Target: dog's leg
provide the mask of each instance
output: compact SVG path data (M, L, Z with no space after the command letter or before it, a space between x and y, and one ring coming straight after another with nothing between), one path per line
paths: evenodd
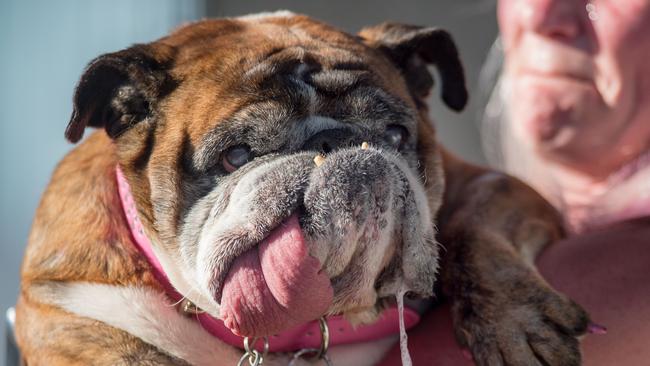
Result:
M553 208L539 195L520 181L503 174L465 164L445 152L444 161L447 184L444 203L439 216L440 241L444 248L441 276L443 294L450 300L456 335L461 345L470 349L477 365L580 365L579 336L585 333L589 322L588 316L580 306L551 288L535 269L534 260L540 249L562 236L561 220Z

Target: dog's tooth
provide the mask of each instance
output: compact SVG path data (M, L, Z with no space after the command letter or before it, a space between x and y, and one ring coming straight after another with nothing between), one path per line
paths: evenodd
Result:
M364 150L369 148L369 146L368 142L366 142L364 141L361 145L361 149L363 149Z
M319 154L314 157L314 163L318 166L322 165L325 160L325 156L321 154Z

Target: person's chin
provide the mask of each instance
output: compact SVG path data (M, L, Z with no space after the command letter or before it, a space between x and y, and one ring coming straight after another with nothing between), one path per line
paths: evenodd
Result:
M517 78L511 101L514 105L514 118L516 123L520 124L524 134L536 144L547 149L564 149L574 141L580 127L585 127L583 123L590 112L601 109L597 103L600 99L592 82L572 78L532 75L527 74Z
M602 109L596 104L598 96L591 87L582 83L573 86L572 82L541 80L529 80L520 80L517 86L513 90L512 107L512 117L516 127L516 137L522 141L546 159L567 164L571 164L583 159L584 152L580 136L583 128L590 128L584 122L590 118L586 115Z
M528 144L532 149L533 153L544 161L577 171L593 175L601 168L594 165L594 151L587 145L588 143L582 134L582 128L587 127L565 114L569 113L565 111L552 116L544 118L538 115L525 120L524 125L533 126L538 126L534 128L528 128L520 132L525 134L522 141Z

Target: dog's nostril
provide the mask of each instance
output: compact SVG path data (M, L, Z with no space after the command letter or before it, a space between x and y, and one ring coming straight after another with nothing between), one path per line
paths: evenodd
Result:
M321 152L322 152L326 154L331 152L332 150L332 148L328 142L323 142L321 148Z

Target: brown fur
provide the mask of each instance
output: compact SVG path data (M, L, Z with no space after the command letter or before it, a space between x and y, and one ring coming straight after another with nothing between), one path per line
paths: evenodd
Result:
M584 332L588 318L580 308L549 288L529 263L538 250L561 235L559 219L553 209L529 188L515 179L461 162L437 145L434 129L429 120L421 85L408 84L395 66L382 53L382 28L364 30L365 47L356 38L303 16L268 20L255 26L236 20L207 21L178 30L169 36L136 50L168 68L169 77L179 83L171 98L160 98L158 86L169 81L162 77L138 79L144 102L156 104L154 114L141 121L131 114L106 131L117 139L113 140L104 132L95 132L67 156L57 168L37 210L22 268L22 283L17 312L17 339L29 365L133 365L184 364L130 335L99 322L72 315L39 301L37 288L42 283L77 281L159 288L144 258L134 249L117 194L113 168L119 163L130 182L140 215L149 236L174 246L183 191L150 184L154 182L181 182L180 175L188 173L182 158L201 143L200 138L226 117L244 105L256 101L241 89L247 86L228 83L261 59L284 47L298 45L328 54L323 59L350 63L350 55L359 57L381 84L419 113L418 152L426 185L433 204L442 186L433 183L441 163L445 171L444 205L439 213L440 241L446 249L441 274L443 293L452 301L459 340L473 351L478 364L521 364L527 353L517 350L519 333L510 331L514 328L538 337L530 340L539 354L549 353L543 341L560 336L564 344L550 343L558 349L545 359L548 363L570 365L580 361L575 336ZM70 124L68 138L78 140L97 111L92 111L80 125ZM289 22L294 32L282 32L272 25ZM152 207L152 196L167 203L161 207ZM321 47L323 40L337 47ZM172 119L181 123L165 124Z
M52 306L43 304L31 293L40 283L76 281L159 287L151 274L148 264L131 243L130 235L121 208L114 175L116 159L113 143L104 133L99 132L94 134L65 158L56 169L36 214L22 268L22 289L17 306L17 338L23 354L27 355L28 365L77 365L100 364L108 365L131 364L179 364L156 350L136 338L101 323L69 314ZM106 352L108 346L113 350L109 356Z
M449 188L439 218L441 231L440 240L447 248L443 261L440 281L444 294L451 301L456 337L461 345L470 349L479 365L530 365L537 359L539 364L562 365L580 365L579 343L577 337L585 333L589 319L582 308L566 297L554 291L538 273L533 264L534 259L542 248L561 237L562 233L559 215L530 188L512 177L464 164L447 154L445 161Z

